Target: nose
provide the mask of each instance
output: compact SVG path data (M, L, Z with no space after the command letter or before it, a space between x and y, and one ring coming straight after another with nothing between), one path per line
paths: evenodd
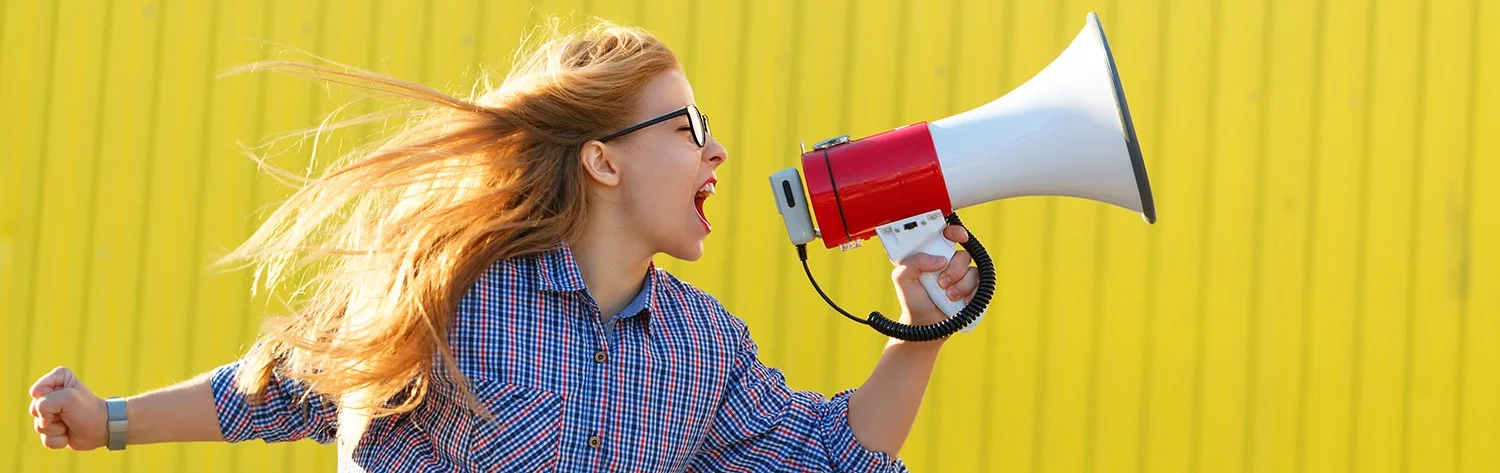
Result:
M714 136L710 135L706 144L704 151L705 158L716 167L723 164L727 159L727 150Z

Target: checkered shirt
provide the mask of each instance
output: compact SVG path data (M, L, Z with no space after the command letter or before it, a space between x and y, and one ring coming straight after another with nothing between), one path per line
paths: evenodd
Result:
M903 461L858 445L847 420L850 389L831 396L788 388L781 371L762 365L745 323L727 312L714 298L653 265L636 300L607 324L586 289L570 249L564 246L544 253L497 262L486 270L461 300L450 334L451 353L491 419L468 409L441 366L434 369L438 382L414 411L372 420L350 456L339 458L340 471L643 471L906 471ZM336 439L337 410L329 400L303 395L306 388L294 379L273 377L263 402L253 404L235 391L236 361L213 370L211 380L221 432L230 443L254 439L277 442L311 438L326 445Z

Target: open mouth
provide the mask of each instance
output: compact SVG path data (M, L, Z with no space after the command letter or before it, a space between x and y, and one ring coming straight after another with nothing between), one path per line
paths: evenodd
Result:
M711 177L701 185L694 196L694 203L699 220L706 232L711 232L712 228L710 223L707 219L704 210L704 202L711 196L715 194L716 178Z

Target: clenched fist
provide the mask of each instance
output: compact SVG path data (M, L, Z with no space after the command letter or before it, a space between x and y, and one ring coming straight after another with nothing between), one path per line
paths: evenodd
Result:
M39 379L30 389L31 402L29 411L34 419L34 428L45 446L52 449L67 447L80 451L96 449L106 444L108 436L106 426L107 413L104 400L94 394L66 367L57 367Z

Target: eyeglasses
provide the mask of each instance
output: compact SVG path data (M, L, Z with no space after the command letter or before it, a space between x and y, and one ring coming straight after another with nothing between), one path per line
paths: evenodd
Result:
M684 115L688 116L694 143L700 147L704 147L709 133L709 121L707 116L702 114L695 105L689 105L684 108L646 121L598 139L602 142L608 141L673 118Z

